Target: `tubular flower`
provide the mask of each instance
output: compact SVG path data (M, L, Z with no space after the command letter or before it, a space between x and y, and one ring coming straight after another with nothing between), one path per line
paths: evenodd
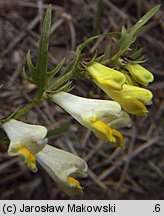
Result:
M24 157L25 162L30 169L35 172L37 171L36 165L36 161L38 161L53 179L65 193L71 196L81 194L83 189L80 185L79 181L72 177L72 175L82 177L86 176L87 166L86 162L79 157L72 154L51 146L47 144L47 140L45 137L47 133L47 129L45 127L38 125L32 125L28 124L12 119L2 125L4 130L10 139L10 143L8 153L12 156L16 155Z
M146 105L150 105L152 100L152 94L149 90L141 88L136 86L124 84L122 85L122 89L116 90L110 87L111 86L102 85L102 82L99 82L99 79L95 80L95 78L93 75L94 81L108 96L109 96L114 100L118 102L122 107L125 111L131 114L138 116L146 116L146 115L148 111L145 106ZM91 75L93 70L92 66L87 66L86 69ZM127 82L125 75L123 75L125 78L125 82ZM100 68L99 74L101 75L101 70Z
M123 87L123 89L119 91L110 90L106 91L106 89L101 89L114 100L118 102L122 107L125 111L131 114L138 116L146 116L148 112L148 111L145 106L145 105L149 105L152 103L152 99L153 95L152 94L149 90L135 86L124 84Z
M129 63L125 65L125 67L129 72L131 74L135 81L142 85L147 86L148 86L148 84L154 80L154 78L153 74L140 65L138 64L133 64Z
M122 111L120 106L117 102L104 100L97 100L84 98L80 97L64 92L58 92L60 93L53 94L51 97L52 101L56 103L60 106L71 115L80 123L91 130L96 136L105 142L109 143L116 147L119 147L124 148L123 139L123 137L121 133L117 130L115 130L121 127L128 126L129 126L130 122L130 118L129 118L128 114Z
M28 124L12 119L7 122L3 124L3 128L5 131L7 135L10 140L10 146L9 144L8 154L11 156L17 156L15 155L21 156L24 158L25 162L30 169L35 172L37 171L35 155L44 148L44 147L47 143L47 139L45 139L47 133L47 129L45 127L38 125L32 125Z
M120 72L111 68L105 66L101 64L96 62L93 62L87 66L86 65L86 69L90 74L93 78L95 83L104 88L108 90L108 88L115 90L120 90L122 89L122 85L125 83L126 79L126 77Z
M37 160L41 165L48 173L52 178L66 194L70 196L74 196L80 194L82 194L82 189L84 189L80 186L80 182L71 176L86 177L87 175L87 165L85 161L79 157L70 153L53 147L49 145L46 145L44 149L36 155Z

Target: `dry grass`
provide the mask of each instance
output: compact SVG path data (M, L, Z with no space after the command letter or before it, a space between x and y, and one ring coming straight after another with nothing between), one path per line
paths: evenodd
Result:
M152 19L139 36L138 41L138 45L143 47L147 61L144 65L153 72L155 76L155 81L150 87L154 95L154 100L153 104L149 109L149 115L144 118L133 118L133 124L131 128L122 130L125 140L126 150L124 151L110 147L99 140L89 131L80 125L57 106L50 104L46 101L29 112L22 120L26 122L34 123L36 122L46 126L50 129L57 127L66 122L71 124L69 131L60 136L49 139L50 144L79 155L86 160L89 166L89 177L81 181L84 188L84 199L164 199L164 151L163 132L164 122L163 118L164 110L164 95L163 91L164 85L164 67L163 56L164 46L163 42L164 36L164 22L163 17L164 5L162 5L159 12ZM6 0L0 0L0 83L3 83L3 88L0 94L0 118L6 117L16 109L28 103L35 94L35 87L22 80L22 67L25 63L27 50L30 49L34 60L36 61L39 33L45 9L49 3L55 1L41 0L34 1ZM150 0L131 1L125 0L103 0L104 6L103 13L100 17L101 21L101 25L95 25L97 5L95 0L71 0L67 1L56 1L53 4L53 11L52 34L50 41L49 68L50 68L65 56L69 62L73 54L72 52L79 43L94 34L94 32L119 31L122 25L132 24L142 15L160 1ZM69 199L66 195L58 189L56 185L40 166L40 172L36 174L31 173L17 158L9 157L6 152L7 148L5 144L1 143L0 148L0 199ZM78 84L74 91L77 95L86 96L95 95L95 97L107 98L104 93L88 82L80 81L74 81ZM99 53L112 40L108 38L99 40L89 48L88 54L92 54L100 46Z

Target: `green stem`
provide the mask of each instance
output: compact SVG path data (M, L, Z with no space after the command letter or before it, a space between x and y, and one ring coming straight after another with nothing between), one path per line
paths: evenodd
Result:
M20 118L29 112L30 109L31 111L31 109L42 101L42 99L34 98L33 100L18 112L14 117L14 119L19 119Z
M35 106L39 104L41 101L42 103L43 97L39 98L41 97L36 97L38 98L34 98L31 102L21 109L16 114L12 116L12 118L17 119L19 119L26 114ZM48 90L48 91L53 89L56 88L57 88L63 84L63 83L67 81L72 77L73 71L71 71L69 72L60 78L54 83L52 84Z

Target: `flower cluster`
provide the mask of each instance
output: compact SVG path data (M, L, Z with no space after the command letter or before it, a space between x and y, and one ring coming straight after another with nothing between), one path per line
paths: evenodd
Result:
M107 67L94 61L85 66L86 72L87 70L92 77L93 82L105 92L114 101L93 99L84 98L70 94L66 92L61 92L51 95L51 100L60 106L71 115L80 123L91 130L98 138L105 142L110 144L115 147L121 147L123 150L125 147L123 141L123 135L117 130L122 127L130 126L131 122L129 114L132 114L138 116L145 116L148 111L145 105L150 105L152 100L152 93L148 90L138 85L148 85L148 83L153 81L153 75L139 64L126 64L123 71L118 71L112 68Z
M153 81L153 75L139 64L126 64L124 69L123 72L112 69L96 62L92 62L92 63L86 66L86 69L92 77L97 86L98 86L110 97L114 100L118 102L126 112L138 116L146 116L148 112L147 108L144 106L149 105L152 103L152 93L148 90L144 88L139 86L140 85L148 85L148 83Z

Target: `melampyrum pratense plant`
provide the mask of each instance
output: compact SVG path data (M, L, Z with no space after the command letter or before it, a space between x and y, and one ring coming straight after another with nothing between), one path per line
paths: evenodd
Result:
M8 117L1 120L0 127L1 125L0 138L7 137L9 141L8 154L12 156L18 156L23 158L25 163L33 172L37 171L36 161L41 164L48 173L65 193L71 196L83 193L83 188L75 177L87 177L87 165L85 161L77 156L54 147L48 144L48 136L63 132L63 128L58 128L47 133L47 128L43 126L24 123L20 121L21 117L25 115L34 107L44 100L58 104L61 107L72 116L80 123L91 130L97 137L113 147L120 147L125 150L123 135L119 132L119 128L132 125L130 115L142 116L146 116L148 112L146 106L152 104L152 92L143 87L149 85L154 79L153 74L140 65L145 61L141 53L143 49L133 49L131 45L135 43L137 35L152 16L156 13L160 6L158 4L148 12L134 25L127 29L123 26L121 32L113 32L91 37L78 46L75 52L75 56L68 65L64 65L65 58L52 70L48 72L48 47L51 28L51 5L47 8L41 34L38 51L38 56L36 64L32 63L30 52L29 50L27 54L27 63L29 74L23 67L23 77L27 82L35 84L37 88L37 93L35 98L23 108L17 110ZM93 82L109 96L110 100L93 99L76 96L70 93L73 86L71 83L72 78L77 79L81 77L88 79ZM90 43L102 36L111 35L118 50L112 57L109 51L114 47L109 44L101 57L96 54L89 59L84 50Z

